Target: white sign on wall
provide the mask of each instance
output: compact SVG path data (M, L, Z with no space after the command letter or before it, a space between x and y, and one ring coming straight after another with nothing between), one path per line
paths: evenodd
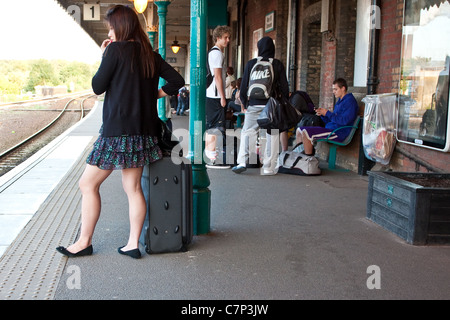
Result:
M83 5L83 20L88 21L99 21L100 19L100 6L99 4L95 4L89 3Z

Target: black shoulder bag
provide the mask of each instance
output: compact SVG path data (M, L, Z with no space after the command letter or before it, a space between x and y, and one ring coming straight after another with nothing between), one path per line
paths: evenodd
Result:
M174 136L172 132L168 127L166 123L158 117L158 121L161 128L160 133L158 137L158 145L162 152L164 157L169 156L171 156L171 153L174 147L180 143L178 139ZM180 150L180 158L182 155L182 150Z
M279 86L277 83L275 93L275 98L271 96L267 102L265 107L259 116L257 120L259 127L265 129L277 129L281 132L286 131L298 124L302 117L301 112L296 109L289 101L288 99L281 94L281 90L279 90Z

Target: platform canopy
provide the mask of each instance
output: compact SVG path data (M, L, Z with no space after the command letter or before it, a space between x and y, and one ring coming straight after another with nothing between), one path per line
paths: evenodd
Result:
M423 9L428 9L436 5L438 7L443 3L447 1L445 0L419 0L419 3Z
M106 27L103 19L108 9L114 5L118 4L134 6L133 2L128 0L112 0L90 1L64 0L54 0L58 3L76 20L98 45L101 45L102 41L107 38L108 31ZM180 44L189 42L190 28L190 0L172 0L169 5L166 20L166 26L167 42L172 42L176 38ZM153 0L148 2L148 6L146 10L143 14L139 14L142 24L151 26L151 24L158 25L157 8ZM153 18L149 13L153 6Z

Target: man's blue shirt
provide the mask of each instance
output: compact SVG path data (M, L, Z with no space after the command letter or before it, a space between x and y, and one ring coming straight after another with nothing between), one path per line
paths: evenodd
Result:
M357 116L359 112L359 107L357 102L352 93L347 93L343 98L339 98L334 108L334 112L327 111L326 115L321 117L325 124L325 128L333 130L344 126L348 126L352 125ZM346 128L336 131L337 136L344 138L347 137L352 129L350 128Z

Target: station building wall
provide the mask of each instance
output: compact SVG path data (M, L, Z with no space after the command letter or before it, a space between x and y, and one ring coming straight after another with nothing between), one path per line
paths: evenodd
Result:
M349 91L354 93L360 105L360 114L364 115L364 103L360 102L367 92L367 87L353 87L357 7L357 0L334 0L333 29L329 32L321 32L322 0L298 0L297 4L296 37L296 59L295 90L307 91L315 104L332 109L335 101L331 88L334 78L344 77L349 85ZM380 0L381 28L379 34L378 59L378 68L377 73L379 82L376 93L397 93L399 86L403 13L403 0ZM245 62L252 58L255 44L253 40L254 31L262 28L262 36L270 36L276 41L276 57L284 62L288 71L291 66L286 64L287 59L289 11L289 0L270 0L266 1L248 0L245 13L246 20L242 54ZM382 168L397 171L438 171L449 172L450 154L397 142L396 149L388 166ZM360 159L360 149L361 129L358 129L351 144L338 150L337 165L357 172ZM273 31L264 32L265 16L273 10L275 14L275 27ZM328 156L328 144L320 143L318 147L318 155L325 160Z

